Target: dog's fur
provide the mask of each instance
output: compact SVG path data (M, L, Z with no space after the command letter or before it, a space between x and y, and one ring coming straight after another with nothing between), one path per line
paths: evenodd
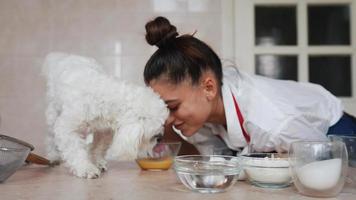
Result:
M47 89L48 106L46 114L49 131L47 143L48 149L48 156L51 161L63 161L76 176L86 178L96 178L100 176L101 172L107 169L106 165L108 159L119 160L131 160L136 158L139 152L149 152L157 142L157 137L162 136L164 122L168 116L168 111L163 101L148 87L132 85L107 75L96 61L89 58L61 53L51 53L46 58L42 72L47 79Z

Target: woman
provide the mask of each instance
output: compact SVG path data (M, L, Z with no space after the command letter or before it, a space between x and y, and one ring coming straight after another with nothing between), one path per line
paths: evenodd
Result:
M299 140L327 140L328 129L338 133L341 127L343 133L351 133L356 130L352 117L343 114L343 107L340 101L328 91L318 85L309 83L299 83L292 81L277 80L255 75L250 75L231 67L222 68L220 59L208 45L191 35L178 36L176 28L165 17L158 17L146 24L146 39L149 44L157 46L158 50L153 54L146 64L144 72L145 83L158 93L166 103L170 111L170 115L166 123L174 129L183 138L194 145L202 153L214 153L215 149L219 149L226 144L229 148L238 151L250 144L256 151L265 152L275 151L282 152L287 151L291 142ZM345 124L346 120L347 127L342 127L338 124Z

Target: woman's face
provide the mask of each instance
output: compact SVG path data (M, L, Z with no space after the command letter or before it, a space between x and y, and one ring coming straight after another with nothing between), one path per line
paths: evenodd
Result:
M212 105L205 87L204 84L192 85L190 81L184 81L178 84L179 85L172 84L164 80L154 80L150 82L149 86L153 88L154 91L158 93L165 102L170 112L169 118L167 119L166 124L170 126L174 125L175 128L180 130L182 134L188 137L191 136L201 128L208 119L210 115L212 109Z

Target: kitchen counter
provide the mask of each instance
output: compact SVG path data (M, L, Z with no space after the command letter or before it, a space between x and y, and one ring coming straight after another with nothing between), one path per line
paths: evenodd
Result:
M85 199L127 199L131 200L142 199L148 200L152 199L159 200L163 199L174 200L182 200L187 199L192 200L197 199L202 200L215 199L224 200L222 199L259 200L266 200L270 199L277 200L294 199L292 200L317 199L300 195L293 186L282 189L264 189L253 186L244 181L239 181L229 190L223 193L211 194L202 194L189 191L177 180L173 170L157 172L141 171L138 167L135 162L120 162L109 165L109 171L105 173L98 179L92 179L90 180L77 178L71 175L65 167L61 166L57 166L52 168L35 165L24 166L20 169L10 178L0 185L0 200L24 199L39 200L45 199L48 200L53 200L57 199L66 200L74 199L78 200ZM343 192L333 199L352 200L356 200L356 188L345 185Z

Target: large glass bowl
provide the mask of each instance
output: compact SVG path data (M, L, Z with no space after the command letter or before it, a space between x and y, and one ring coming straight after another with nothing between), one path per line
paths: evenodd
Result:
M212 155L186 155L184 156L177 156L174 161L174 168L178 178L186 187L193 191L204 193L212 193L223 192L230 188L235 183L242 168L241 163L239 157L232 156Z
M270 188L281 188L289 186L291 184L292 180L289 167L290 167L288 160L288 156L286 154L270 153L252 153L242 156L244 167L244 172L249 182L254 185L259 187Z

